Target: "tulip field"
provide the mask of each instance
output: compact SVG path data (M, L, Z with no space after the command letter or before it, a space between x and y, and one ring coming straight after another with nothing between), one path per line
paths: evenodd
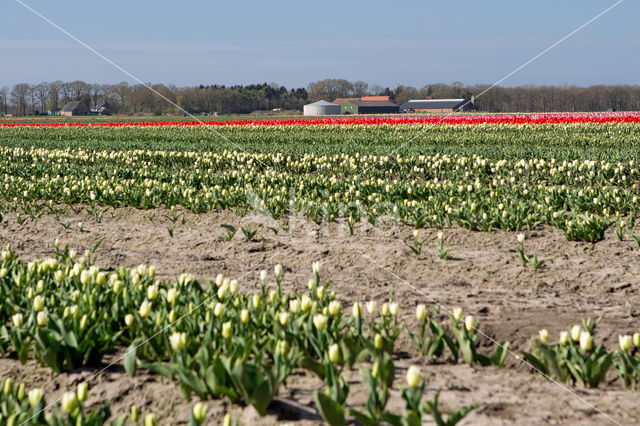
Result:
M640 326L637 322L640 278L640 115L636 113L407 116L199 122L189 121L76 120L72 121L0 120L0 351L0 424L16 425L299 424L436 425L473 424L632 424L640 422L636 407L640 377Z

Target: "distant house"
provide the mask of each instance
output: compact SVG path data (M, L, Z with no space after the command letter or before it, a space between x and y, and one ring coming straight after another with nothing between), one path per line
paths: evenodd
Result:
M98 101L94 108L91 109L91 113L98 115L111 115L112 113L111 108L107 102L105 101Z
M354 101L345 101L340 104L341 114L381 114L398 113L399 109L398 105L392 102L388 101L375 100L375 101L356 100Z
M65 116L75 116L88 115L91 111L83 101L73 101L68 103L64 106L60 112L60 115Z
M428 99L426 100L411 100L405 103L400 106L400 112L407 113L422 113L426 112L431 113L449 113L464 109L467 103L464 99Z

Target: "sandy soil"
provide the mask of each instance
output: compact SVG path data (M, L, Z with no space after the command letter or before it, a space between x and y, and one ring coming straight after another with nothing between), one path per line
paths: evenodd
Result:
M619 334L640 331L636 318L640 313L639 303L640 249L632 240L619 241L612 234L597 244L568 242L558 230L546 227L527 233L526 251L553 258L539 274L519 264L515 232L478 233L456 228L444 230L453 259L440 260L435 249L436 230L423 230L424 249L417 258L404 243L412 237L408 227L358 225L352 237L340 223L322 226L294 217L277 234L266 227L282 226L260 217L242 218L228 212L195 215L187 213L176 223L173 238L166 229L173 225L166 210L107 209L99 222L85 210L76 211L58 217L46 216L19 225L14 214L7 214L0 228L0 245L10 244L27 258L48 256L56 238L81 252L101 240L96 264L107 269L144 263L156 265L160 277L175 277L185 271L211 280L219 273L238 278L243 285L252 286L259 272L281 262L287 268L286 286L302 290L309 278L311 261L320 260L339 298L349 304L355 299L384 301L394 293L401 305L401 315L411 324L417 303L438 304L443 312L458 306L480 318L482 331L495 340L509 340L514 355L525 349L538 330L546 327L553 335L586 317L604 316L597 333L613 348ZM416 356L406 336L399 341L398 380L403 380L405 367L422 362L429 377L429 397L441 387L444 408L473 403L481 404L461 424L640 424L636 392L626 390L613 378L596 390L560 385L538 376L511 354L506 369L484 368L450 364L428 365ZM143 373L131 379L116 365L93 379L92 401L111 400L114 413L124 413L132 403L156 413L165 425L187 422L189 404L175 385L163 378ZM292 376L266 419L260 419L250 408L231 407L224 401L209 401L209 417L214 425L229 408L245 423L269 424L294 421L309 424L320 423L311 401L311 394L321 383L302 371ZM58 394L98 370L56 375L32 362L24 366L13 360L0 359L1 373ZM231 242L221 239L223 223L242 226L262 224L256 238L248 242L239 230ZM364 402L367 392L357 385L358 372L348 373L353 383L350 399L356 405ZM401 412L401 402L396 394L389 405Z

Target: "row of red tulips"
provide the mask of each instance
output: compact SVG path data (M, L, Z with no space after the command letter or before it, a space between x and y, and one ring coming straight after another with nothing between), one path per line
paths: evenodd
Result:
M449 125L464 124L562 124L585 123L640 123L640 112L619 112L617 113L557 113L535 114L473 115L427 116L341 117L333 117L313 119L257 120L215 121L167 121L145 122L97 122L93 123L81 122L42 122L0 123L0 127L109 127L192 126L197 125L220 126L238 126L249 125L274 126L347 125L432 124L445 124Z

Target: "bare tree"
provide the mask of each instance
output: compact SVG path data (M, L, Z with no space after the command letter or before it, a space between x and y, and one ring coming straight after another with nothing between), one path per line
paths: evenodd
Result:
M69 102L73 99L73 88L72 83L66 82L65 82L60 85L60 93L62 97L62 103L65 104Z
M71 100L81 100L89 96L89 86L86 82L77 80L79 81L74 81L70 83L71 91Z
M8 103L9 89L7 86L3 86L0 90L0 100L2 103L3 107L4 115L8 115Z
M63 83L60 81L55 81L50 84L50 91L49 98L51 107L51 111L55 113L59 109L60 97L60 93L61 87Z
M99 102L100 98L104 96L104 87L99 84L95 83L90 85L89 86L90 95L91 99L91 103L90 107L91 107L95 108Z
M353 86L353 95L356 97L362 97L368 95L369 91L369 87L368 83L361 81L355 81L352 86Z
M46 107L48 99L49 99L51 86L50 83L43 82L33 87L33 92L40 104L40 112L46 111Z
M14 86L11 92L11 97L12 101L16 106L20 115L26 115L26 111L31 87L28 83L21 83Z

